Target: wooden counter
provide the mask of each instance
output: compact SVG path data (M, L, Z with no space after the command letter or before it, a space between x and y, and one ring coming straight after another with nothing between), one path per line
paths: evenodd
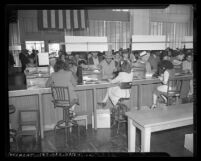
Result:
M19 109L26 108L35 108L40 110L41 135L43 139L43 131L52 129L57 121L62 118L62 110L57 108L55 109L52 102L51 89L49 88L40 88L38 89L29 89L25 90L9 91L9 104L13 104L17 109L15 113L11 115L11 123L13 128L18 128L17 118L18 120L17 112ZM96 130L96 109L100 107L98 107L97 102L102 101L105 95L107 88L112 86L116 86L118 84L102 83L98 84L91 84L77 85L76 90L77 95L79 99L80 106L74 110L79 113L84 113L88 115L88 122L91 123L91 119L92 113L94 116L94 124ZM137 107L146 106L144 105L150 106L152 103L152 95L153 91L160 83L159 79L150 78L150 79L133 80L133 84L131 92L131 99L126 103L131 109ZM188 80L192 79L192 75L187 75L183 76L179 76L179 78ZM112 105L110 102L107 107L111 107Z

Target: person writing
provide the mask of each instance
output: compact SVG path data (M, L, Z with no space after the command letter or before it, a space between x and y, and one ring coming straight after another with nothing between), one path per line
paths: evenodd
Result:
M105 59L101 61L100 66L102 73L102 78L105 79L110 79L114 77L113 71L114 73L116 70L115 63L113 59L113 54L112 56L111 51L107 51L109 52L106 52L105 57Z
M167 85L169 78L174 77L175 72L173 66L173 65L170 61L166 60L164 60L160 62L159 67L159 79L161 80L162 84L163 85L158 86L156 90L154 91L153 96L153 103L151 107L151 109L152 109L156 108L156 104L158 96L160 96L165 100L163 101L167 102L167 98L162 94L166 94L168 89L168 85Z
M55 72L51 74L50 78L48 79L46 83L46 87L56 86L67 87L69 88L70 98L70 104L74 106L71 107L71 111L74 111L75 105L78 104L78 98L75 92L75 86L77 85L77 81L75 77L73 75L71 71L70 71L68 66L67 63L63 62L62 60L58 59L55 64L54 66L54 70Z
M98 104L100 104L104 106L106 105L109 97L114 106L117 104L120 98L129 98L130 96L130 94L129 89L122 89L118 86L113 87L107 88L107 91L105 96L101 103L100 101ZM121 65L121 70L116 78L115 78L111 80L110 79L110 83L119 83L128 82L132 82L133 78L133 72L131 70L131 66L128 61L126 61L124 60Z

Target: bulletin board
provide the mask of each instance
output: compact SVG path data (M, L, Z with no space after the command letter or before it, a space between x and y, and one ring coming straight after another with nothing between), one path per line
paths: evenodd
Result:
M132 35L132 50L165 50L166 46L166 36L164 35L157 35L159 36L151 35Z
M99 51L104 52L102 51L107 51L108 49L107 37L100 37L84 36L65 36L65 42L66 52L70 52L77 51L77 52L84 51L82 52L91 51Z
M193 36L184 36L184 41L181 43L186 46L184 47L187 49L193 49Z

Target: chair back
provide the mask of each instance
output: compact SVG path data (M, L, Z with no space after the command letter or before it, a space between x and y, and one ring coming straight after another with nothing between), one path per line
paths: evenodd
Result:
M132 85L132 82L121 82L120 85L120 89L131 89Z
M182 84L183 80L182 79L174 78L170 78L168 81L168 82L167 96L169 96L180 95L181 91Z
M51 88L53 101L56 102L66 102L70 103L70 97L69 88L67 87L52 86Z

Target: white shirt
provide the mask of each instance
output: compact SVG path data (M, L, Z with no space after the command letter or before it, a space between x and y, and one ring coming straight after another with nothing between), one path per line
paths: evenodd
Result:
M95 66L99 65L99 61L98 57L96 58L92 57L93 61Z
M184 70L188 70L192 72L192 62L187 61L183 61L182 68Z

